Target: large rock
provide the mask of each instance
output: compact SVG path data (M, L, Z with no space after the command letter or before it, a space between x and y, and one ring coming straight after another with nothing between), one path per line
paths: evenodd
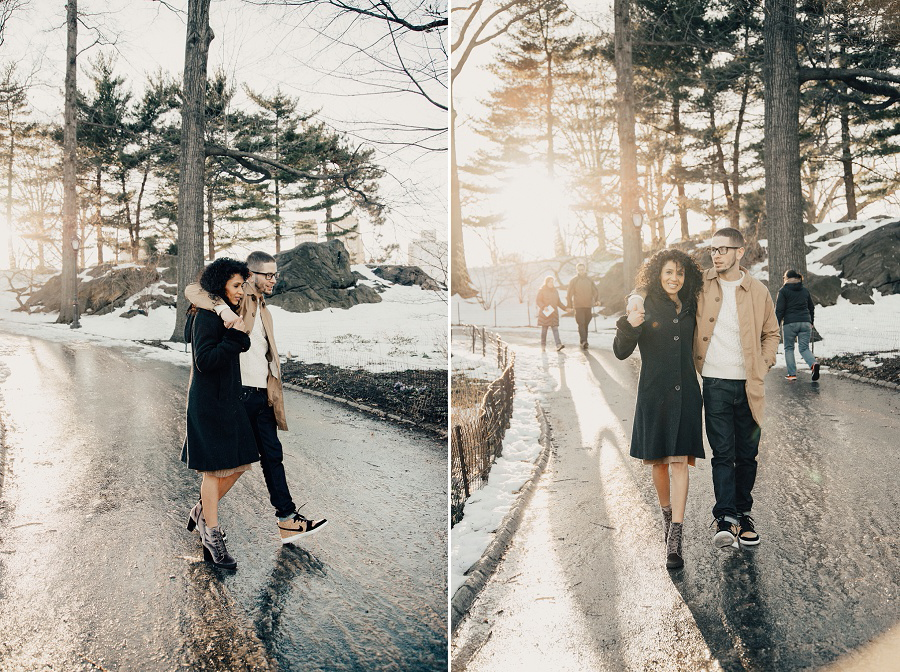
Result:
M350 257L342 242L336 239L325 243L303 243L276 256L281 275L268 302L293 312L310 312L331 307L348 308L358 304L380 302L381 298L375 290L367 286L356 286L357 280L350 268Z
M603 277L595 280L598 289L600 305L600 313L606 315L612 315L624 311L625 307L625 300L627 292L623 288L623 262L618 262L611 267Z
M856 305L873 304L876 302L871 298L873 289L854 284L849 284L841 290L840 295L851 303Z
M383 279L389 282L406 286L418 285L427 290L437 291L443 288L436 281L427 274L418 266L388 265L382 265L378 266L369 266L374 274Z
M131 296L160 280L160 275L154 267L128 267L110 269L103 275L86 282L79 280L78 287L79 311L83 314L93 314L100 315L109 313L124 305ZM39 309L45 312L57 312L60 308L61 274L51 278L41 289L30 296L25 305L30 309Z
M814 303L824 306L831 306L836 304L838 296L841 294L841 282L839 278L835 276L818 276L808 271L803 280L804 284L811 294Z
M871 231L858 239L831 252L821 260L823 264L832 265L840 271L840 276L885 294L900 294L900 221L895 221Z

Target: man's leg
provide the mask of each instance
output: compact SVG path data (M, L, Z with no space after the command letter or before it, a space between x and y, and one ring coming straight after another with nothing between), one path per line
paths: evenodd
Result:
M754 529L752 519L748 523L745 517L750 515L753 503L752 492L757 474L757 455L762 431L753 418L744 388L738 395L734 410L735 444L735 505L740 521L742 542L752 544L758 543L759 538ZM747 533L748 539L744 538ZM748 533L748 528L752 534Z
M587 343L588 322L589 322L588 316L590 309L588 308L576 308L576 320L578 328L580 344L584 347Z
M716 502L713 511L713 516L718 519L724 517L730 522L737 524L737 511L735 503L735 437L734 414L734 383L743 386L743 381L734 381L712 378L703 378L703 397L707 436L713 455L711 461L714 490Z
M262 390L257 390L245 395L244 403L256 440L265 482L270 495L270 501L278 517L286 517L293 513L296 509L287 484L283 461L283 449L277 434L277 426L273 409L268 404L266 392Z

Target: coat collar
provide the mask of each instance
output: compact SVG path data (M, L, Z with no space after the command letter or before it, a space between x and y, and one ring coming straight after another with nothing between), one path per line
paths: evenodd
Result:
M248 280L243 285L246 297L251 300L259 303L263 306L265 306L265 300L263 295L256 289L255 285Z
M749 291L751 286L751 277L749 271L741 265L740 270L744 273L743 278L739 286L743 289ZM718 281L718 274L715 270L715 268L709 268L704 273L704 282Z

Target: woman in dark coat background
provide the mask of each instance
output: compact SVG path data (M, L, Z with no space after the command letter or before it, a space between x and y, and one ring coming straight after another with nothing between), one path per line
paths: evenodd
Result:
M795 381L797 371L794 350L795 339L798 343L800 354L812 372L812 381L819 380L819 366L809 349L814 319L814 304L809 291L802 285L802 275L793 269L789 269L783 276L783 285L778 294L776 304L776 317L783 330L782 334L787 370L786 380Z
M558 291L555 287L553 276L547 276L536 297L536 302L538 309L538 324L541 328L541 346L543 351L546 347L547 334L548 328L552 329L557 351L561 351L565 347L562 343L559 334L559 309L566 309L565 305L561 301Z
M661 250L645 261L638 273L636 286L646 292L645 313L634 312L619 319L613 349L618 359L626 359L638 345L642 361L634 420L630 455L652 466L652 478L662 511L666 544L666 564L670 569L683 566L682 548L683 522L689 483L688 465L694 466L696 458L705 458L701 429L702 397L693 358L692 348L697 301L702 284L702 275L697 263L687 254L678 250Z
M198 529L204 549L204 557L215 565L234 570L237 564L227 551L218 520L218 503L239 478L259 457L252 429L240 398L241 386L239 355L250 348L250 336L237 328L226 328L216 313L192 307L185 328L185 340L192 343L192 365L187 404L187 434L180 459L202 474L200 502L190 511L188 530ZM243 294L242 286L249 276L248 265L228 258L214 260L201 274L200 283L204 290L220 297L236 311Z

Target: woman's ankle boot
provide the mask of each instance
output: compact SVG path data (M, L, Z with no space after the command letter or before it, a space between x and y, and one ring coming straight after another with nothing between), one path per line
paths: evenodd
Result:
M684 563L682 552L683 523L675 523L671 523L667 543L667 554L666 567L670 569L683 567Z
M202 540L205 560L219 567L232 570L236 569L237 563L228 552L225 546L225 542L219 527L210 527L206 526Z

